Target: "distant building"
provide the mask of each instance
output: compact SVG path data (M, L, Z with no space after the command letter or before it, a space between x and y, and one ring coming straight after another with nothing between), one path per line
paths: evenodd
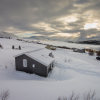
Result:
M44 49L44 50L35 51L34 53L34 51L32 52L24 53L16 56L15 58L15 62L16 70L21 71L27 72L28 73L32 73L42 76L47 77L50 71L53 69L54 65L54 59L51 57L49 55L50 52L49 51Z

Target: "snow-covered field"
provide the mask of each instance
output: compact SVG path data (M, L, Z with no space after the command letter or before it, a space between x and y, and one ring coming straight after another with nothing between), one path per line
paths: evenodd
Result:
M18 54L28 51L30 51L40 49L45 49L45 46L43 45L32 43L28 43L20 41L18 41L14 39L0 39L0 44L2 44L3 48L4 49L0 49L0 91L7 90L9 90L10 94L9 100L57 100L58 96L63 97L70 95L72 92L73 91L77 94L82 94L87 92L91 90L94 91L95 89L96 93L96 97L100 99L100 61L95 60L95 56L89 56L86 52L85 54L72 52L71 50L61 49L57 49L56 51L52 51L55 57L55 66L53 70L49 75L47 78L41 77L37 75L24 73L25 72L20 72L15 70L15 62L14 57ZM22 50L12 50L12 45L15 45L16 49L19 45L22 47Z
M86 44L82 44L74 43L70 43L61 41L57 41L45 40L40 40L41 43L48 44L56 46L64 46L72 48L76 48L83 49L84 48L96 50L100 50L100 45L94 45L90 44L92 45Z

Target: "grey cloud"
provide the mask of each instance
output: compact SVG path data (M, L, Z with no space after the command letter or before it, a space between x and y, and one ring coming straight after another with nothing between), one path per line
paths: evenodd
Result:
M61 16L67 13L68 11L65 9L71 9L73 8L72 1L66 0L61 0L63 1L59 0L19 0L21 1L17 0L0 0L0 24L1 22L0 26L7 27L11 26L19 28L20 27L24 26L24 25L28 27L29 27L28 25L32 23L36 23L40 21L45 21L51 19L56 16L56 17Z
M94 32L99 34L99 32L97 29L93 30L87 30L87 31L83 29L84 24L88 21L87 16L84 16L84 14L86 11L93 10L95 14L94 16L100 20L100 16L98 12L100 12L100 0L0 0L0 30L5 31L5 29L10 28L8 27L13 27L18 30L27 31L33 31L37 32L34 34L42 34L46 36L52 35L56 33L54 32L49 32L43 29L34 27L30 27L31 24L37 24L40 22L48 23L50 26L50 27L60 31L63 33L68 33L72 34L78 32L82 33L81 34L80 37L82 37L86 38L86 34L93 34ZM61 17L70 15L73 14L78 14L78 21L72 23L68 23L67 26L72 28L70 30L66 29L61 30L62 27L63 29L66 25L58 21L56 21L56 19ZM75 4L79 5L81 6L75 6Z
M76 0L76 2L74 3L79 4L83 4L89 2L91 0Z

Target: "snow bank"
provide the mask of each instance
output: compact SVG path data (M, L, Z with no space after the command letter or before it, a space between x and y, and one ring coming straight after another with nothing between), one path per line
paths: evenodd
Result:
M100 94L99 96L100 90L100 61L95 60L95 56L89 56L88 54L84 53L84 54L73 52L70 50L58 49L52 52L55 58L55 66L54 68L47 78L41 77L37 75L32 74L28 74L24 72L20 72L15 70L15 63L14 56L17 54L34 50L41 48L44 48L45 46L39 44L22 42L23 41L18 41L14 39L0 39L0 43L2 44L4 48L2 49L0 49L0 91L9 89L8 90L10 91L10 96L9 100L53 100L57 100L57 99L59 96L64 97L62 96L70 95L72 92L73 91L80 94L80 92L82 93L87 92L90 90L95 90L98 98L99 97L100 99ZM22 50L12 50L12 45L14 45L17 47L20 45L22 48Z

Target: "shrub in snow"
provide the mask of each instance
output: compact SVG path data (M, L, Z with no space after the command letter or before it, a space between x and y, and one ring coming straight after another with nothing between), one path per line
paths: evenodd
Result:
M46 45L45 49L46 48L52 50L56 50L56 47L55 47L51 45Z
M92 91L88 92L89 93L82 95L84 96L76 95L73 91L72 94L68 97L62 97L64 98L59 97L58 100L96 100L95 94L96 95L95 91L91 92Z
M15 48L13 44L12 47L13 50Z
M100 51L95 52L97 53L97 56L100 56Z
M91 49L90 48L88 52L89 54L89 55L93 56L94 55L94 51Z
M72 48L73 52L85 53L85 49L82 49Z
M57 46L57 48L69 49L71 49L71 48L64 46Z
M21 46L19 46L19 50L21 50Z
M4 49L3 48L3 47L0 43L0 48Z
M67 62L71 62L71 59L69 59L65 58L64 60L65 64Z
M0 93L0 100L7 100L9 96L9 91L7 90Z
M100 60L100 56L99 56L95 58L98 60Z
M7 69L7 66L5 66L5 69Z
M80 52L81 53L85 53L85 49L81 49Z
M49 55L50 57L54 58L54 55L51 53L53 52L49 53Z
M44 48L50 49L51 45L46 45L46 47Z

